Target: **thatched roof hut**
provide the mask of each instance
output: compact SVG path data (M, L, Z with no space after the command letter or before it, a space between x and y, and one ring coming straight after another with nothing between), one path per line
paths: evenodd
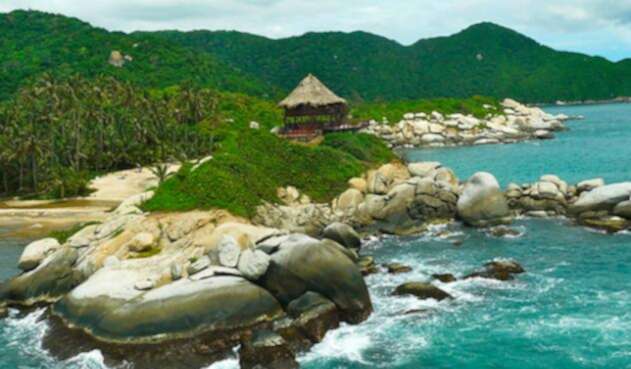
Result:
M338 105L346 105L346 100L338 96L328 88L317 78L314 75L310 74L305 78L304 78L296 88L283 100L279 104L279 106L288 110L296 109L302 107L318 108L327 106Z
M285 125L280 133L287 137L306 138L315 136L325 132L338 130L346 126L348 111L347 101L338 96L329 89L313 75L309 74L306 78L302 80L298 86L283 100L278 105L285 109L284 120Z

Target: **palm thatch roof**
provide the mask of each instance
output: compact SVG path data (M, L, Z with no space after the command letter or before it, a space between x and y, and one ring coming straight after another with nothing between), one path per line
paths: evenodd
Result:
M279 106L288 109L292 109L302 105L314 107L319 107L337 104L346 104L346 100L338 96L329 89L319 80L314 75L310 74L305 78L304 78L296 88L283 100L279 104Z

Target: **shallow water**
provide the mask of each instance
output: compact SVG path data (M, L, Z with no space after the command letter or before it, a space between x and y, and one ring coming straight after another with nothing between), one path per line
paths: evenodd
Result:
M524 233L518 238L494 238L479 230L465 229L456 224L448 227L438 227L431 233L419 237L399 238L391 237L371 241L364 250L381 263L398 261L413 267L413 272L396 276L380 273L367 278L376 311L369 320L358 326L346 326L328 334L324 341L299 359L305 369L431 368L480 369L484 368L631 369L631 234L608 235L568 224L563 220L543 220L523 219L514 225ZM588 119L570 123L571 131L560 133L554 141L409 152L409 157L418 160L437 160L454 168L462 179L482 168L496 174L503 184L536 180L541 174L556 173L571 182L590 177L603 176L609 182L631 179L631 104L554 109L554 113L583 114ZM11 318L0 322L0 369L19 368L52 369L107 368L99 351L84 353L66 362L55 361L41 347L41 338L47 328L46 321L40 319L43 309L21 315L12 310ZM498 282L481 279L439 285L455 297L452 301L437 302L389 296L398 284L409 281L427 281L433 273L452 273L461 277L495 258L510 258L519 261L528 271L512 282ZM0 225L0 280L16 272L15 264L26 241L8 239ZM239 367L235 359L213 364L211 369L230 369ZM460 247L451 242L457 239L465 241ZM419 309L425 311L406 314Z

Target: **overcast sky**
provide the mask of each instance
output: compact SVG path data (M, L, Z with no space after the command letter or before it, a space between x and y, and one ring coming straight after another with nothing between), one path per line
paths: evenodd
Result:
M0 13L16 9L36 9L73 16L108 29L125 31L171 29L189 30L196 29L225 29L245 31L275 38L298 35L308 31L325 31L336 30L347 31L362 30L385 36L405 44L410 44L421 38L452 34L476 22L491 21L512 28L554 48L604 56L614 60L631 57L631 0L341 0L88 0L0 0Z

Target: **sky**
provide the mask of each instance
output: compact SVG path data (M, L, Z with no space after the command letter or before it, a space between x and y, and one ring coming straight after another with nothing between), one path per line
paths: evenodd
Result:
M513 29L556 49L574 51L603 56L614 61L631 57L631 0L393 0L106 0L0 0L0 13L18 9L35 9L77 17L94 25L120 31L174 29L185 30L201 29L218 30L238 30L276 38L298 35L311 31L366 31L387 37L406 45L423 38L453 34L475 23L488 20Z

